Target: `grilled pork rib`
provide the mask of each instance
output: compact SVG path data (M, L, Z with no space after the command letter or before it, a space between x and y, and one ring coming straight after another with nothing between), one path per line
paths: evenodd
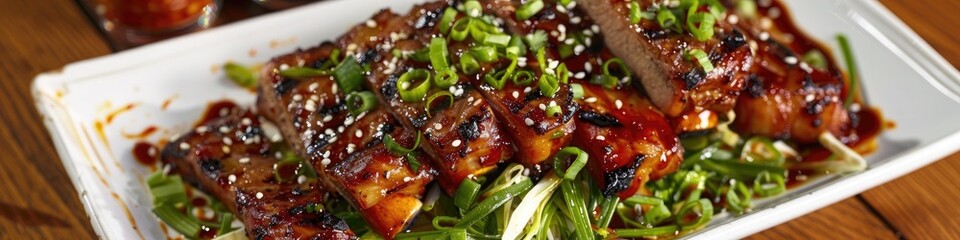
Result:
M614 58L603 45L603 35L592 30L592 20L578 9L567 6L558 6L553 2L545 2L544 9L525 21L514 21L515 9L522 5L521 1L487 0L487 4L493 7L509 28L522 36L536 31L557 32L558 37L548 37L548 57L565 63L570 71L570 80L583 86L585 96L577 101L580 107L576 114L572 144L587 152L591 158L587 167L604 195L628 197L639 191L648 180L657 179L676 170L682 160L682 149L666 118L640 93L627 83L619 83L609 88L591 83L589 79L602 74L601 67L605 61ZM574 51L563 57L558 51L564 44ZM568 41L559 37L561 32L575 41Z
M318 66L332 60L330 55L336 48L333 44L327 43L317 47L296 52L275 58L265 65L261 78L258 106L264 116L276 122L281 132L297 153L310 161L316 169L327 188L335 189L358 209L371 226L382 236L391 238L408 224L418 212L422 204L419 199L436 173L430 165L424 164L415 173L408 165L407 160L386 150L381 141L388 134L403 146L412 146L415 133L400 128L392 116L380 108L361 113L355 116L349 113L344 99L345 95L331 75L296 79L283 77L279 72L287 67ZM428 162L424 154L418 154L422 162Z
M166 145L162 152L162 161L170 166L188 182L222 202L232 212L237 215L247 229L247 236L251 239L350 239L356 238L345 222L327 212L307 212L307 208L314 204L321 204L326 192L314 182L299 182L295 181L277 182L274 175L274 167L278 160L275 156L275 151L261 129L257 117L249 112L234 108L227 116L204 123L195 130L188 133Z
M438 107L428 112L425 101L403 101L399 96L397 82L402 74L413 69L426 69L430 62L417 62L406 57L393 55L398 52L414 52L427 46L433 37L439 34L434 26L441 13L448 5L444 2L433 2L415 6L407 15L386 17L381 13L374 17L375 24L360 25L338 40L338 45L365 64L370 64L372 74L367 76L367 85L377 96L382 104L405 128L418 131L423 134L422 150L433 158L439 174L439 184L448 193L453 193L463 179L473 176L480 176L494 169L496 165L510 158L514 152L488 102L465 77L461 75L458 82L448 89L431 88L426 97L442 91L450 91L454 97L452 105L445 107ZM450 99L443 97L438 102L447 103Z
M720 113L724 113L732 109L746 82L749 70L753 62L750 50L746 45L743 34L736 30L726 21L718 20L716 25L718 29L711 39L699 41L689 34L682 34L663 29L655 19L643 19L637 24L630 24L629 19L628 1L620 0L582 0L578 3L595 21L604 32L607 47L627 64L639 77L643 86L654 104L669 117L694 114L707 110ZM707 53L715 68L712 72L705 72L696 61L688 60L684 53L692 49L700 49ZM659 1L651 0L639 0L640 9L646 10Z

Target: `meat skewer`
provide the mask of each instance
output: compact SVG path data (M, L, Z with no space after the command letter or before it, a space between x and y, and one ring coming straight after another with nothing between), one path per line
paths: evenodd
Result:
M422 205L420 198L436 172L430 165L422 165L416 169L410 166L405 156L389 152L381 141L388 135L402 146L412 146L416 134L399 127L393 117L381 108L374 108L366 112L352 113L346 103L344 90L331 75L296 78L284 77L280 70L305 66L320 66L337 57L333 54L337 49L334 44L327 43L320 46L278 57L266 64L261 79L258 107L267 118L277 123L279 130L297 153L310 161L317 170L319 177L327 188L334 189L360 210L361 214L376 231L385 237L391 237L408 225L416 215ZM424 154L414 151L416 158L428 162ZM341 61L354 61L351 57Z
M279 153L273 148L261 129L257 117L249 112L234 108L229 115L203 123L195 130L188 133L166 145L162 152L161 160L187 181L220 201L243 222L249 239L352 239L356 238L345 222L328 212L314 212L305 210L313 205L322 204L326 191L314 182L299 182L295 181L277 182L274 173L274 167L278 160L274 155Z

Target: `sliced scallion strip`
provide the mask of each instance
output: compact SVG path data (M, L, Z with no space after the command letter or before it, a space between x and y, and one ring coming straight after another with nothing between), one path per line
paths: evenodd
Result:
M710 60L708 56L703 50L699 49L693 49L687 52L688 56L691 57L697 61L704 71L704 72L709 73L713 71L714 67Z
M369 91L360 91L351 93L346 97L346 103L350 113L353 116L357 116L361 113L369 111L373 109L377 106L377 100L373 93Z
M545 115L550 118L553 118L558 117L562 115L562 108L559 106L556 105L552 106L547 106L545 109Z
M524 179L519 182L504 188L491 195L476 205L473 209L466 213L462 219L454 227L463 228L471 226L484 217L488 215L508 201L532 188L532 182L528 179Z
M578 83L574 83L569 85L573 94L573 98L576 99L581 99L584 97L585 93L584 89L582 85Z
M520 70L516 72L516 73L512 78L514 84L518 86L526 86L531 84L536 78L533 72L528 70Z
M560 81L554 76L545 74L540 77L538 81L538 85L539 89L543 95L549 98L554 97L556 93L560 90Z
M446 69L438 70L436 74L433 78L433 85L439 88L444 89L454 85L459 82L459 76L456 72L454 68L450 68Z
M732 180L730 185L725 193L726 205L727 209L735 213L742 213L749 209L751 205L751 199L753 192L742 181Z
M699 41L705 41L713 37L714 33L714 26L716 22L716 17L711 13L697 12L687 17L687 26L689 29L691 34Z
M467 74L473 74L479 71L480 67L479 63L476 58L472 54L468 53L465 53L461 55L459 63L462 71Z
M564 84L568 84L569 82L570 73L565 63L560 63L555 71L560 84L561 83Z
M816 69L824 70L827 69L827 62L826 58L821 51L814 49L804 53L801 59L812 67Z
M340 88L344 93L348 94L361 89L363 78L363 67L355 60L353 56L349 56L338 64L336 68L334 68L332 75L337 82Z
M469 53L473 55L479 62L484 62L484 63L497 61L499 59L496 47L488 46L476 46L471 48Z
M568 181L566 180L561 183L560 189L561 188L563 202L566 204L567 208L560 208L564 210L569 210L568 218L570 217L574 226L575 231L573 232L574 239L593 239L594 235L588 218L589 214L582 194L583 190L580 188L580 184L573 181Z
M657 13L656 18L660 26L665 29L669 29L674 26L677 22L677 18L675 14L671 11L670 10L665 8L661 8Z
M188 216L172 205L166 204L161 204L153 207L153 213L165 223L173 229L188 238L196 238L202 226L200 222L194 218Z
M475 17L479 17L482 13L482 7L478 0L468 0L462 3L463 10L468 16Z
M601 216L600 217L596 224L600 231L605 232L611 221L616 210L616 206L619 204L619 197L615 196L606 197L601 200L600 209ZM604 233L600 235L605 235Z
M837 35L837 39L846 64L848 76L849 80L847 88L847 96L844 102L844 107L847 108L852 104L858 91L858 80L857 65L852 51L853 51L846 36L844 35Z
M522 39L519 35L513 35L511 38L508 48L508 55L510 54L511 48L516 48L516 52L514 54L517 56L525 56L527 53L527 48Z
M764 171L757 175L754 181L754 192L758 195L762 197L773 196L786 191L785 179L783 175L773 174L767 171Z
M431 74L428 70L422 69L415 69L402 74L396 82L398 93L403 101L414 102L423 101L427 93L431 86L432 79ZM421 82L411 89L410 85L414 85L417 81Z
M678 213L675 217L675 220L680 227L681 230L689 230L698 228L709 222L713 215L713 206L709 199L704 198L698 200L685 203ZM690 216L697 216L691 220Z
M481 188L481 185L471 179L464 179L456 191L454 195L454 202L456 206L462 210L469 210L472 205L476 199Z
M323 70L306 67L291 67L286 69L279 72L281 76L288 78L296 79L300 79L312 77L323 76L328 76L332 73L327 70Z
M615 229L616 236L622 238L641 238L645 237L666 236L671 236L676 234L679 230L676 225L670 225L668 226L651 228L633 229Z
M631 24L635 24L639 23L642 19L643 15L643 12L638 2L634 1L630 1L629 6L628 4L629 12L629 21Z
M248 67L238 64L231 62L227 62L223 67L223 68L227 75L227 77L235 83L243 87L250 88L256 86L257 82L256 76L254 74Z
M485 44L496 45L494 46L504 47L508 46L510 42L512 37L510 35L495 33L490 33L492 34L487 34L487 36L481 41Z
M402 156L406 157L411 168L415 172L419 171L420 163L416 158L414 152L419 146L421 141L422 135L418 130L413 146L409 148L405 148L395 141L392 136L388 134L384 135L383 139L383 143L387 149L389 151L395 155Z
M448 91L439 91L427 98L425 105L426 111L428 116L432 116L432 112L434 112L434 107L433 102L437 99L442 97L446 97L448 100L448 105L446 106L452 106L454 103L454 97L452 93Z
M447 8L446 8L439 22L438 23L438 27L441 33L447 34L450 29L459 12L456 9L449 7Z
M517 20L522 21L528 19L536 14L544 8L544 4L542 0L530 0L525 3L518 8L515 13Z
M472 27L473 18L461 18L454 23L451 30L450 35L451 39L458 41L462 41L466 39L469 35Z
M440 71L448 69L449 67L448 61L449 57L446 39L439 37L434 37L429 45L430 49L429 55L431 64L435 70Z
M567 180L574 180L580 171L586 164L589 158L589 154L577 147L565 147L559 151L554 157L554 170L557 175L562 177ZM573 157L569 167L566 168L565 161Z
M771 140L764 137L756 136L746 141L741 152L740 159L748 162L776 166L782 166L785 161L784 155L778 150L776 148Z

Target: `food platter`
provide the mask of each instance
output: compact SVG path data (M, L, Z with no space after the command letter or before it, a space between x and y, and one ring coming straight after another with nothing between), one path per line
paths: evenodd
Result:
M32 91L66 169L79 193L96 233L106 239L166 238L167 234L150 211L150 196L142 179L154 170L135 162L130 150L137 140L160 141L190 128L210 102L225 99L252 106L256 93L235 87L218 67L229 61L247 64L262 63L275 56L337 37L349 27L387 6L401 13L418 1L326 1L103 57L70 64L61 70L40 75L34 82ZM816 38L828 40L840 32L850 39L860 66L867 103L879 108L897 126L881 134L877 151L867 157L868 170L855 174L822 177L782 195L758 202L752 212L736 218L721 215L706 229L688 236L692 238L737 238L775 225L843 199L910 172L957 150L960 137L960 112L943 110L960 106L960 75L913 32L875 1L816 0L812 1L786 1L799 25ZM159 130L141 140L136 134L154 125Z

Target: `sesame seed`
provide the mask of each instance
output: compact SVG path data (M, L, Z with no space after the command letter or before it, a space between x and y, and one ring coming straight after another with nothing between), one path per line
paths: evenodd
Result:
M248 157L243 157L238 160L239 163L244 164L248 163L250 162L250 158Z
M222 152L225 154L229 154L231 151L231 149L227 146L223 146L222 148Z
M310 99L311 100L307 100L306 104L304 104L304 109L310 112L312 112L316 111L316 103L314 100Z
M534 122L533 120L529 118L525 118L524 121L527 126L531 126L535 123Z
M149 157L155 157L157 153L157 149L155 147L152 147L148 148L148 149L147 153Z
M588 103L593 103L597 101L597 98L593 97L588 97L590 98L586 98L584 101Z
M231 183L235 182L237 177L233 174L230 174L228 177L228 181Z
M414 179L408 176L406 177L404 177L403 180L404 182L408 182L413 180Z
M328 158L330 155L331 153L328 149L327 152L326 150L322 156L325 158Z
M324 166L330 165L331 161L329 158L325 158L321 160L321 164Z
M333 115L326 115L322 120L323 122L327 122L331 121L333 117L331 116Z
M811 102L815 100L815 96L813 94L809 94L805 96L805 101L807 102Z
M299 175L301 176L298 176L297 181L299 184L303 184L304 183L307 181L307 177L303 175Z
M523 89L524 94L525 93L530 93L528 92L532 91L532 88L531 87L527 87Z
M325 129L324 132L327 135L333 135L334 133L334 131L333 130L328 128L329 129Z
M601 135L597 135L595 139L597 140L601 140L601 141L605 140L605 136Z
M337 128L337 132L340 133L342 133L345 129L345 127L341 126Z
M592 64L589 62L585 62L584 65L584 70L588 73L592 72Z
M434 125L434 129L438 130L442 129L442 125L439 123L435 123Z
M189 144L185 142L181 142L179 146L181 150L188 150L190 148L190 144Z
M770 34L767 32L762 32L761 34L760 32L759 39L763 41L767 41L770 37Z
M348 125L348 126L352 124L353 122L354 124L354 118L350 116L349 116L347 117L346 117L344 121L344 125Z
M315 82L311 84L310 84L308 88L309 90L309 91L313 92L314 91L318 88L319 88L319 83Z
M280 70L285 70L289 68L289 65L287 64L281 64L279 67Z
M727 20L730 24L734 25L738 24L739 20L739 17L737 15L733 14L732 14L728 16Z
M615 105L617 109L621 109L623 105L623 102L621 100L617 99L615 102Z
M231 129L229 128L231 127L225 126L221 126L219 129L220 132L223 133L229 133Z
M348 144L346 148L346 152L349 154L352 154L355 150L355 145L351 143L352 144Z
M551 100L549 103L549 106L556 106L558 105L555 100Z
M571 45L575 43L575 39L571 38L569 38L565 40L564 43L564 44Z
M585 77L585 73L583 72L579 72L574 75L574 78L579 79L583 79Z
M210 130L209 129L207 126L200 126L195 129L195 133L196 132L199 134L203 134Z
M459 147L461 144L461 140L457 139L458 140L455 140L450 144L454 147Z
M249 118L245 118L241 119L241 124L246 125L250 125L252 124L252 120Z
M585 50L585 46L583 45L579 45L579 44L574 47L574 51L575 55L579 55L581 53Z
M331 91L333 94L337 94L338 92L338 84L334 83L331 86Z
M546 109L546 105L541 103L538 107L542 110L545 110Z
M231 145L233 144L233 140L229 137L224 137L222 140L225 145Z
M377 27L377 22L373 20L367 20L366 22L366 26L372 28Z
M577 16L578 17L574 17L570 19L570 22L574 24L578 24L582 21L581 17Z
M359 129L355 131L355 135L358 139L359 138L363 136L363 131Z
M513 91L512 93L512 97L516 99L517 98L519 98L519 92L517 91Z
M794 65L798 63L799 62L798 58L797 58L793 56L788 56L784 58L784 62L790 65Z
M595 33L600 33L600 27L597 25L595 24L591 26L591 30Z
M264 195L262 192L257 192L256 194L256 198L258 199L262 199Z
M292 96L292 100L295 101L301 101L303 98L304 97L300 94L296 94Z
M481 99L477 99L477 100L473 102L473 106L478 106L483 103L483 100Z

